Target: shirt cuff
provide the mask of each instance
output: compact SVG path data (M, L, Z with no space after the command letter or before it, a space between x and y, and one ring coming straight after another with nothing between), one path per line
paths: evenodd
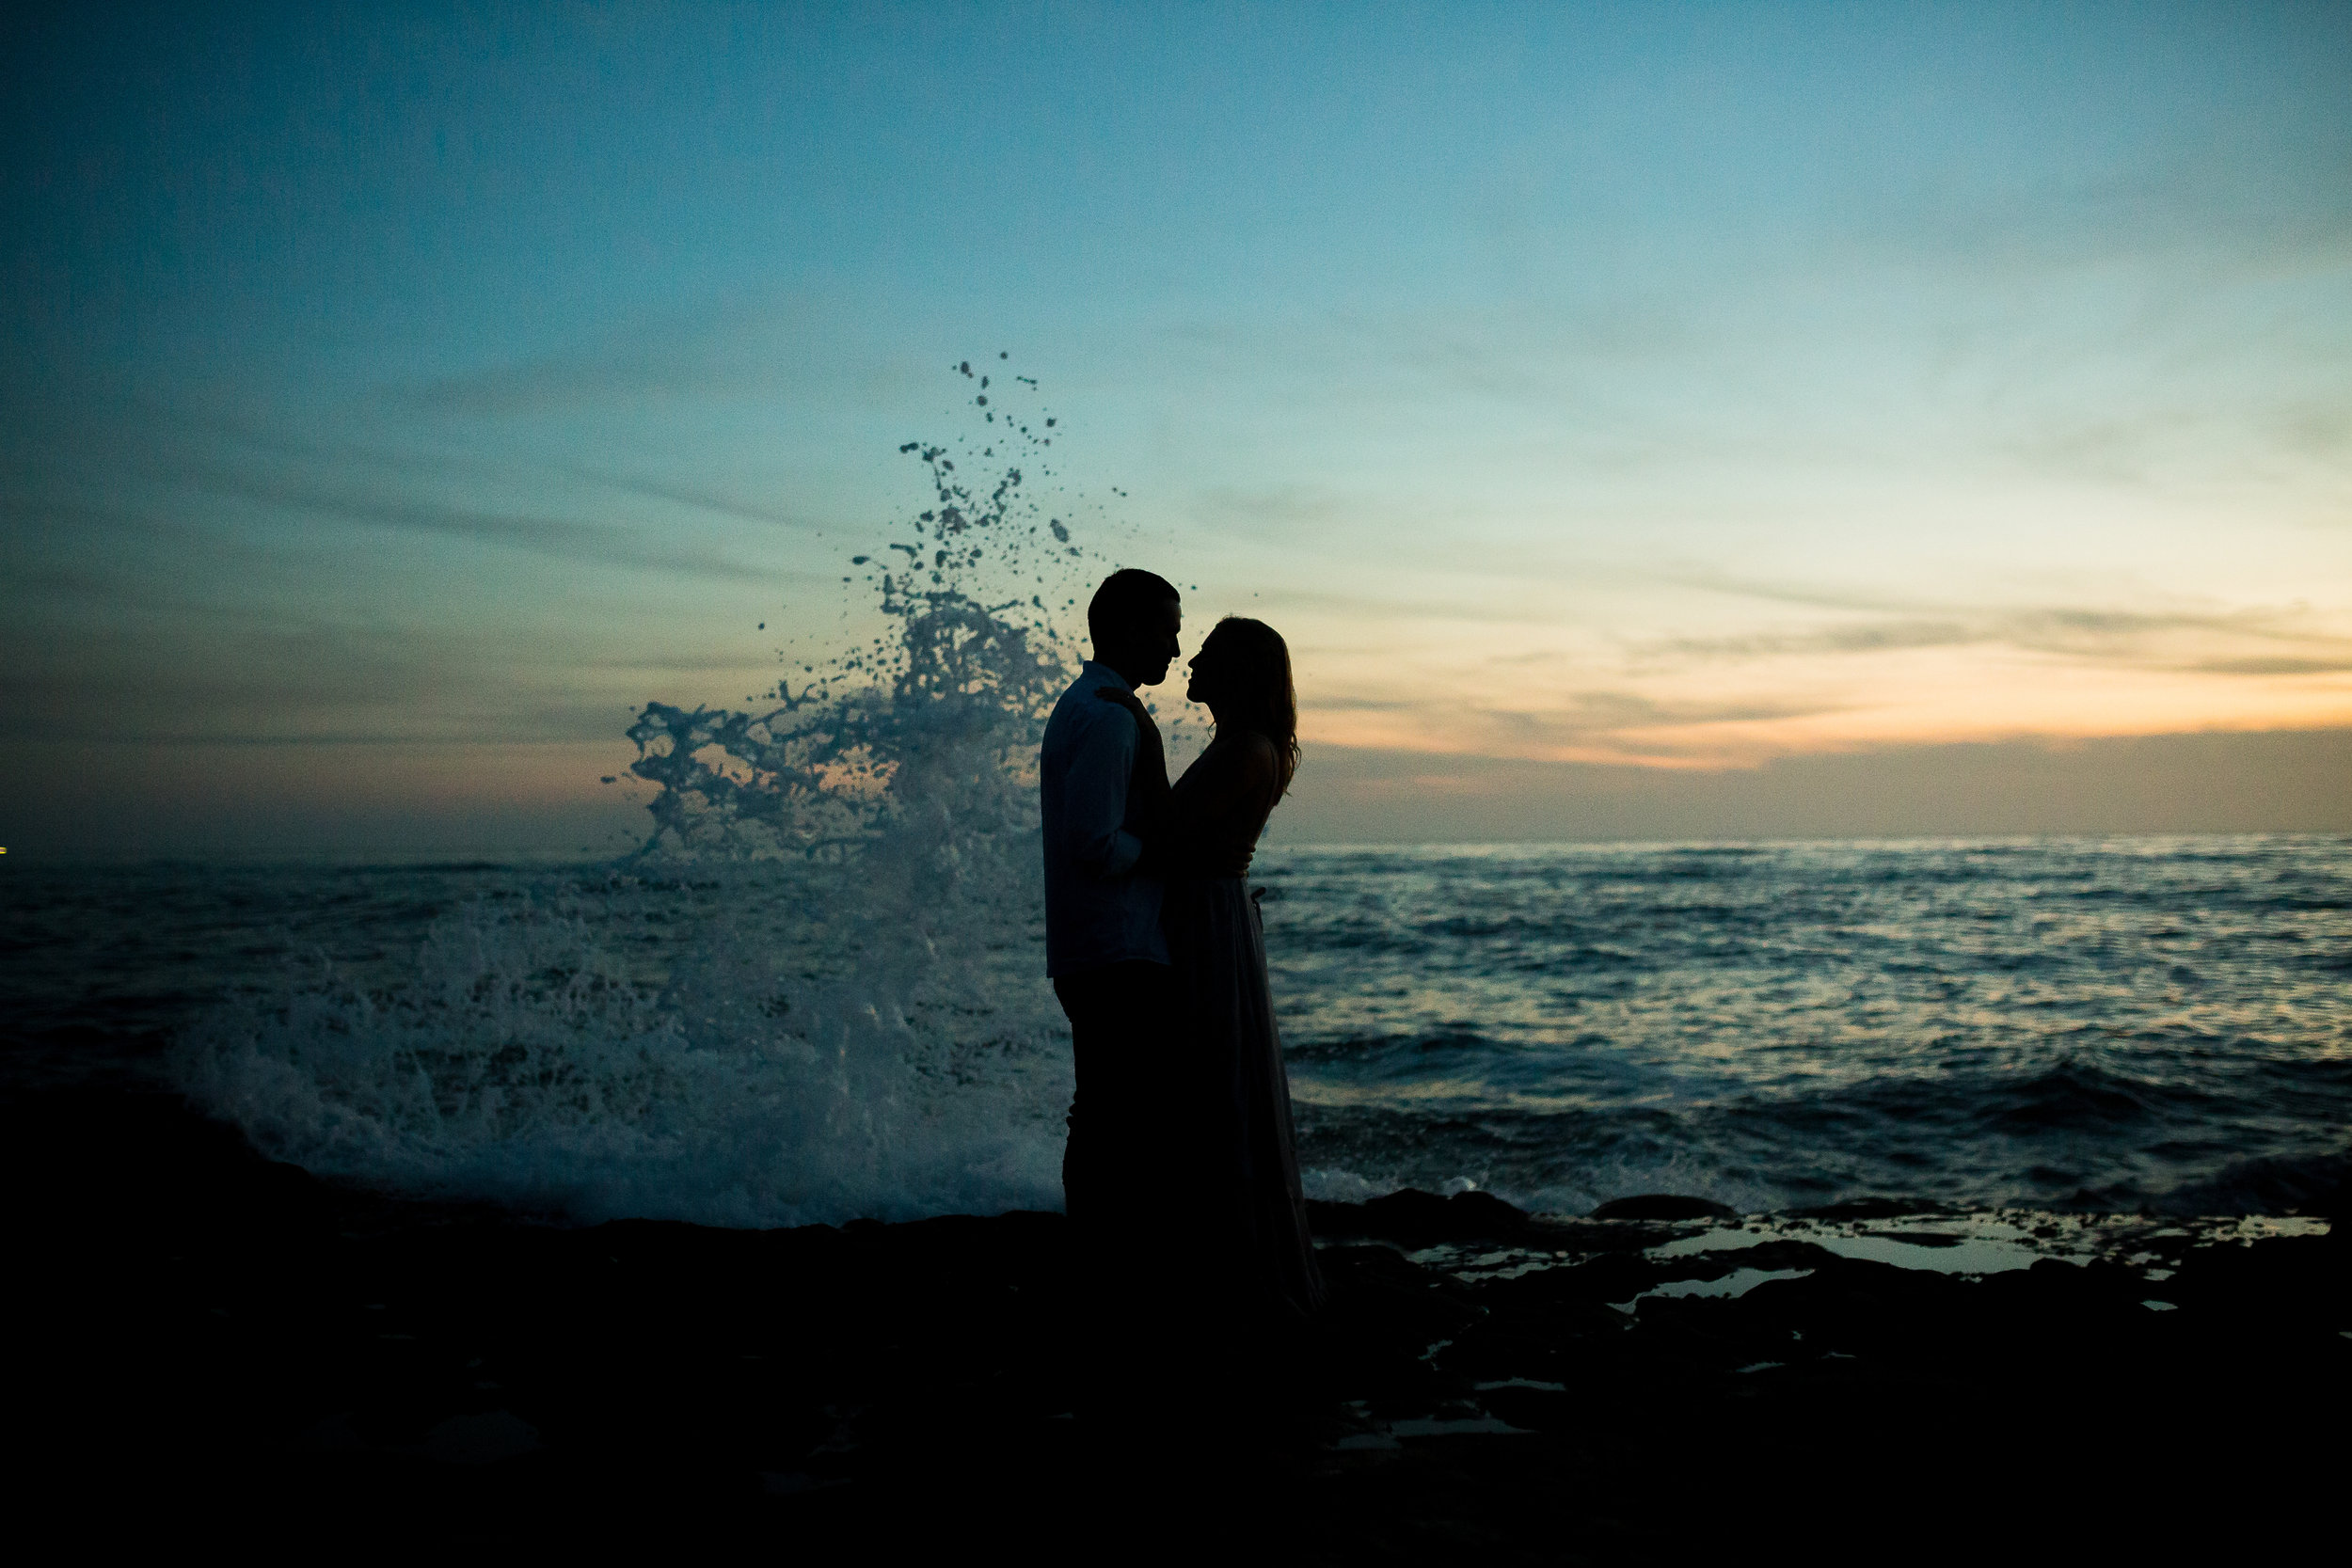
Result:
M1115 834L1113 847L1105 866L1104 876L1107 879L1124 876L1135 866L1141 855L1143 847L1139 838L1121 830Z

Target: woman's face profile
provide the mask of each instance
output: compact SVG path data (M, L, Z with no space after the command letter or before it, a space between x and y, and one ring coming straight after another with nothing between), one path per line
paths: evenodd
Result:
M1188 701L1213 705L1220 699L1223 689L1220 640L1212 633L1189 662L1189 679L1185 695Z

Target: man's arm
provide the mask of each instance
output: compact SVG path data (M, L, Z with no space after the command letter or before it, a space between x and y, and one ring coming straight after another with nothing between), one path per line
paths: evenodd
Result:
M1121 712L1108 710L1080 730L1064 777L1061 800L1064 839L1073 865L1100 879L1113 879L1131 873L1143 849L1139 838L1124 831L1128 791L1137 747L1137 730L1131 718Z

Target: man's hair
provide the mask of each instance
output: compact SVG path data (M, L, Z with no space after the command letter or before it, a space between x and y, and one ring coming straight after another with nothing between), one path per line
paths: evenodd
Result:
M1097 643L1117 643L1139 626L1148 626L1163 602L1173 600L1181 602L1181 595L1173 585L1156 574L1137 568L1124 568L1114 572L1101 584L1089 603L1087 613L1089 633Z

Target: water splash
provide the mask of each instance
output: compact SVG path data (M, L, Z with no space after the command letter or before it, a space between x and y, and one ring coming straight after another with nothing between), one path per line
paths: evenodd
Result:
M263 1149L319 1170L409 1189L482 1196L588 1219L630 1213L746 1226L1058 1206L1061 1117L1071 1086L1066 1028L1043 980L1035 756L1044 719L1075 661L1055 621L1091 559L1064 515L1032 500L1023 465L1039 467L1056 420L1013 415L965 363L987 434L947 445L909 443L933 503L858 557L888 630L774 689L771 706L751 712L647 703L630 730L636 776L656 784L651 834L634 857L592 880L546 881L444 918L405 972L372 984L317 959L206 1018L180 1046L179 1076L198 1101L241 1124Z

